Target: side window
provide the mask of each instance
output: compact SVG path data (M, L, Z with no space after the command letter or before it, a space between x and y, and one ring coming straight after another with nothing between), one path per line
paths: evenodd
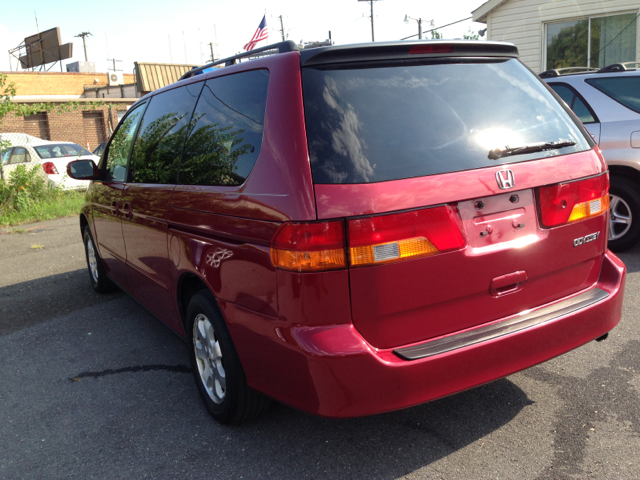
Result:
M102 158L106 158L105 173L105 180L110 181L125 182L127 163L136 130L146 106L145 103L134 108L120 125L109 145L107 155Z
M567 105L571 108L575 95L571 89L564 85L558 84L550 84L549 86L558 94Z
M204 82L200 82L167 91L153 97L146 112L133 149L130 168L133 173L132 181L138 183L169 184L177 183L179 163L192 114Z
M554 83L548 84L565 102L573 111L583 124L594 123L598 121L593 112L589 107L584 100L573 88L566 84Z
M13 153L11 157L10 164L16 164L30 162L30 156L26 149L21 147L17 147L13 149Z
M595 119L586 105L580 98L576 96L574 103L572 108L574 112L582 122L586 124L589 123L594 123Z
M1 152L0 151L1 157L1 163L4 164L8 163L9 159L11 154L12 148L10 148Z
M595 78L586 80L587 83L626 107L640 114L640 76L620 76L616 77Z
M211 79L207 81L193 116L190 134L187 140L181 162L179 180L181 184L198 185L239 185L243 183L253 168L261 149L269 76L268 70L255 70Z

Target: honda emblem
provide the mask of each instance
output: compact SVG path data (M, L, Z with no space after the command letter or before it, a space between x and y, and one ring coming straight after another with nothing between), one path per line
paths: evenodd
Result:
M498 185L500 189L507 189L515 187L515 178L513 172L509 169L496 172L496 180Z

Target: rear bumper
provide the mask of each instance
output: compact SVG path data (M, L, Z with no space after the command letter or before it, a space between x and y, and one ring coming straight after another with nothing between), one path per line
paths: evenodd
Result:
M255 314L228 303L221 303L251 386L280 401L310 413L328 417L353 417L401 409L429 401L486 383L548 360L586 343L610 331L620 321L626 270L624 264L609 251L604 257L599 281L592 288L532 311L428 342L389 350L373 349L350 324L316 327L292 326L255 329Z

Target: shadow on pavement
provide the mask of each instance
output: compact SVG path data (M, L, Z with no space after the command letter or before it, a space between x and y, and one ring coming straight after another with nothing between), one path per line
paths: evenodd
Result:
M86 267L73 271L36 279L0 288L0 336L6 335L68 313L110 300L123 293L118 292L114 294L100 295L94 292L91 286Z

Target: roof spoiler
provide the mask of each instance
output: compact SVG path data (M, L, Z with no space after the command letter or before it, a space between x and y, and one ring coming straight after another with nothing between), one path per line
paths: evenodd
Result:
M310 66L328 64L351 63L355 62L422 58L427 57L498 57L515 58L519 56L517 47L513 44L504 42L472 41L458 40L451 41L434 40L425 40L421 41L404 41L372 43L332 46L300 51L301 66Z

